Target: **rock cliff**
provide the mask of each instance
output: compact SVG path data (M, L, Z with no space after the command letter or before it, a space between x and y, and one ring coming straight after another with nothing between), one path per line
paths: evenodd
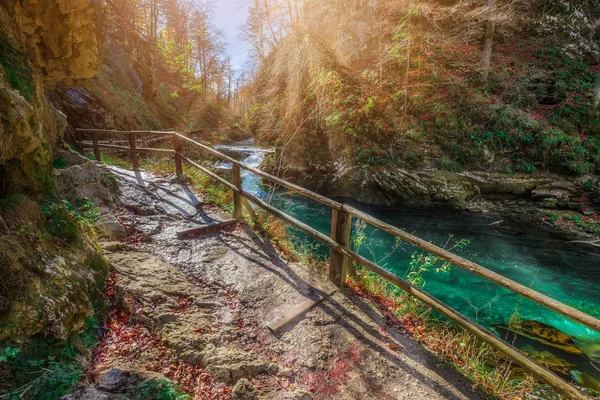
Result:
M44 81L47 86L53 86L59 82L71 83L75 81L94 77L100 69L102 58L99 51L102 40L102 29L100 13L100 3L96 0L54 0L50 1L34 0L9 0L8 5L9 11L13 12L27 50L35 66L43 73Z
M53 173L53 164L56 160L55 149L66 127L66 117L47 100L47 89L60 82L67 84L94 76L100 66L101 56L99 41L101 22L97 2L89 0L9 0L0 4L0 273L3 283L0 287L0 340L24 341L39 333L63 341L83 328L87 318L92 315L92 303L100 294L106 272L105 263L93 244L93 233L79 223L80 215L60 196L70 191L62 186L68 181L65 171ZM99 195L108 197L106 188ZM55 178L63 185L57 188ZM69 181L73 186L80 183ZM92 165L85 168L98 168Z

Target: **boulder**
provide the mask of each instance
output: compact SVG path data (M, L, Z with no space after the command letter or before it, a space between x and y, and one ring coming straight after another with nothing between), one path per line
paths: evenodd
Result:
M62 397L61 400L128 400L129 397L119 394L108 393L101 391L89 386L83 384L79 384L73 388L70 394Z
M232 400L254 400L259 398L257 391L254 387L247 379L243 378L238 381L235 385L232 390Z
M120 240L125 238L127 233L126 229L118 220L114 215L110 214L104 214L100 219L94 226L100 230L100 236L107 239L114 241L115 240Z
M85 199L89 200L98 206L112 207L114 204L113 193L117 190L114 185L109 173L103 170L94 163L82 157L78 154L70 150L65 150L57 154L57 159L61 159L66 164L65 168L56 169L52 172L57 192L61 198L69 201L74 202L80 199Z
M555 328L538 321L526 320L508 325L498 325L499 328L539 342L545 345L550 346L568 353L579 355L584 354L584 351L577 346L574 338L562 332Z
M568 200L571 196L575 189L572 183L564 181L559 181L539 186L532 190L532 198L537 199L547 199L549 198L559 200Z

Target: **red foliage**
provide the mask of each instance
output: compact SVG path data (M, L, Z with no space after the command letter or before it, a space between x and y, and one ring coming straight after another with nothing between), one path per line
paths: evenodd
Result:
M300 379L303 384L309 387L309 390L315 394L317 399L333 395L338 393L340 387L344 385L348 379L348 375L357 365L361 359L361 346L358 344L354 344L336 356L333 361L334 365L330 370L304 374Z
M229 400L231 396L231 388L215 382L214 377L202 368L177 359L176 355L169 349L164 346L159 336L151 332L141 324L132 322L129 314L113 305L108 314L108 319L103 326L104 337L94 350L94 363L87 373L86 380L92 381L106 371L113 367L128 366L163 374L187 392L193 395L195 399L210 400ZM115 299L116 273L109 274L105 296L113 303ZM178 303L184 306L189 306L189 299L181 298Z
M350 290L358 296L368 300L377 306L382 312L386 321L387 326L402 330L413 336L415 340L420 341L424 340L426 336L426 327L417 317L411 314L406 314L399 318L396 313L399 307L395 299L386 297L381 295L370 292L363 287L356 285L350 278L347 283ZM392 350L396 349L388 346Z

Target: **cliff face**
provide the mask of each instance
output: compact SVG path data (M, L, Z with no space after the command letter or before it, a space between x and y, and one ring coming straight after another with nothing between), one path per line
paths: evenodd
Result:
M56 158L55 149L66 127L66 119L47 99L45 90L59 82L68 83L93 76L98 70L101 57L98 36L101 25L96 4L91 1L47 0L10 0L0 4L0 276L4 282L0 286L0 352L6 339L19 342L39 333L64 341L73 333L79 332L92 312L91 301L100 294L106 272L104 261L93 245L93 232L81 224L81 214L72 207L80 199L68 199L74 203L62 201L53 181L53 162Z
M0 175L2 179L0 190L1 197L17 192L38 193L48 187L48 177L51 173L52 152L57 139L65 129L66 123L64 116L54 110L45 98L45 90L59 82L69 83L94 76L99 70L101 58L99 40L101 24L97 7L91 0L11 1L0 6L0 75L0 112L2 119L0 126Z
M42 72L46 86L53 86L59 82L71 84L75 81L94 77L99 71L102 59L99 51L102 39L100 2L93 0L54 0L50 1L38 0L11 0L9 6L13 12L27 50L34 65Z

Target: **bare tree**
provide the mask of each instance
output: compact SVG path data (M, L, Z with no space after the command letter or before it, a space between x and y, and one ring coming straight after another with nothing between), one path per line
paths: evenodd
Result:
M484 41L483 52L480 63L480 67L482 75L481 78L483 83L487 82L490 71L491 65L491 60L493 41L495 33L495 24L496 0L488 0L488 17L486 25L486 29Z

